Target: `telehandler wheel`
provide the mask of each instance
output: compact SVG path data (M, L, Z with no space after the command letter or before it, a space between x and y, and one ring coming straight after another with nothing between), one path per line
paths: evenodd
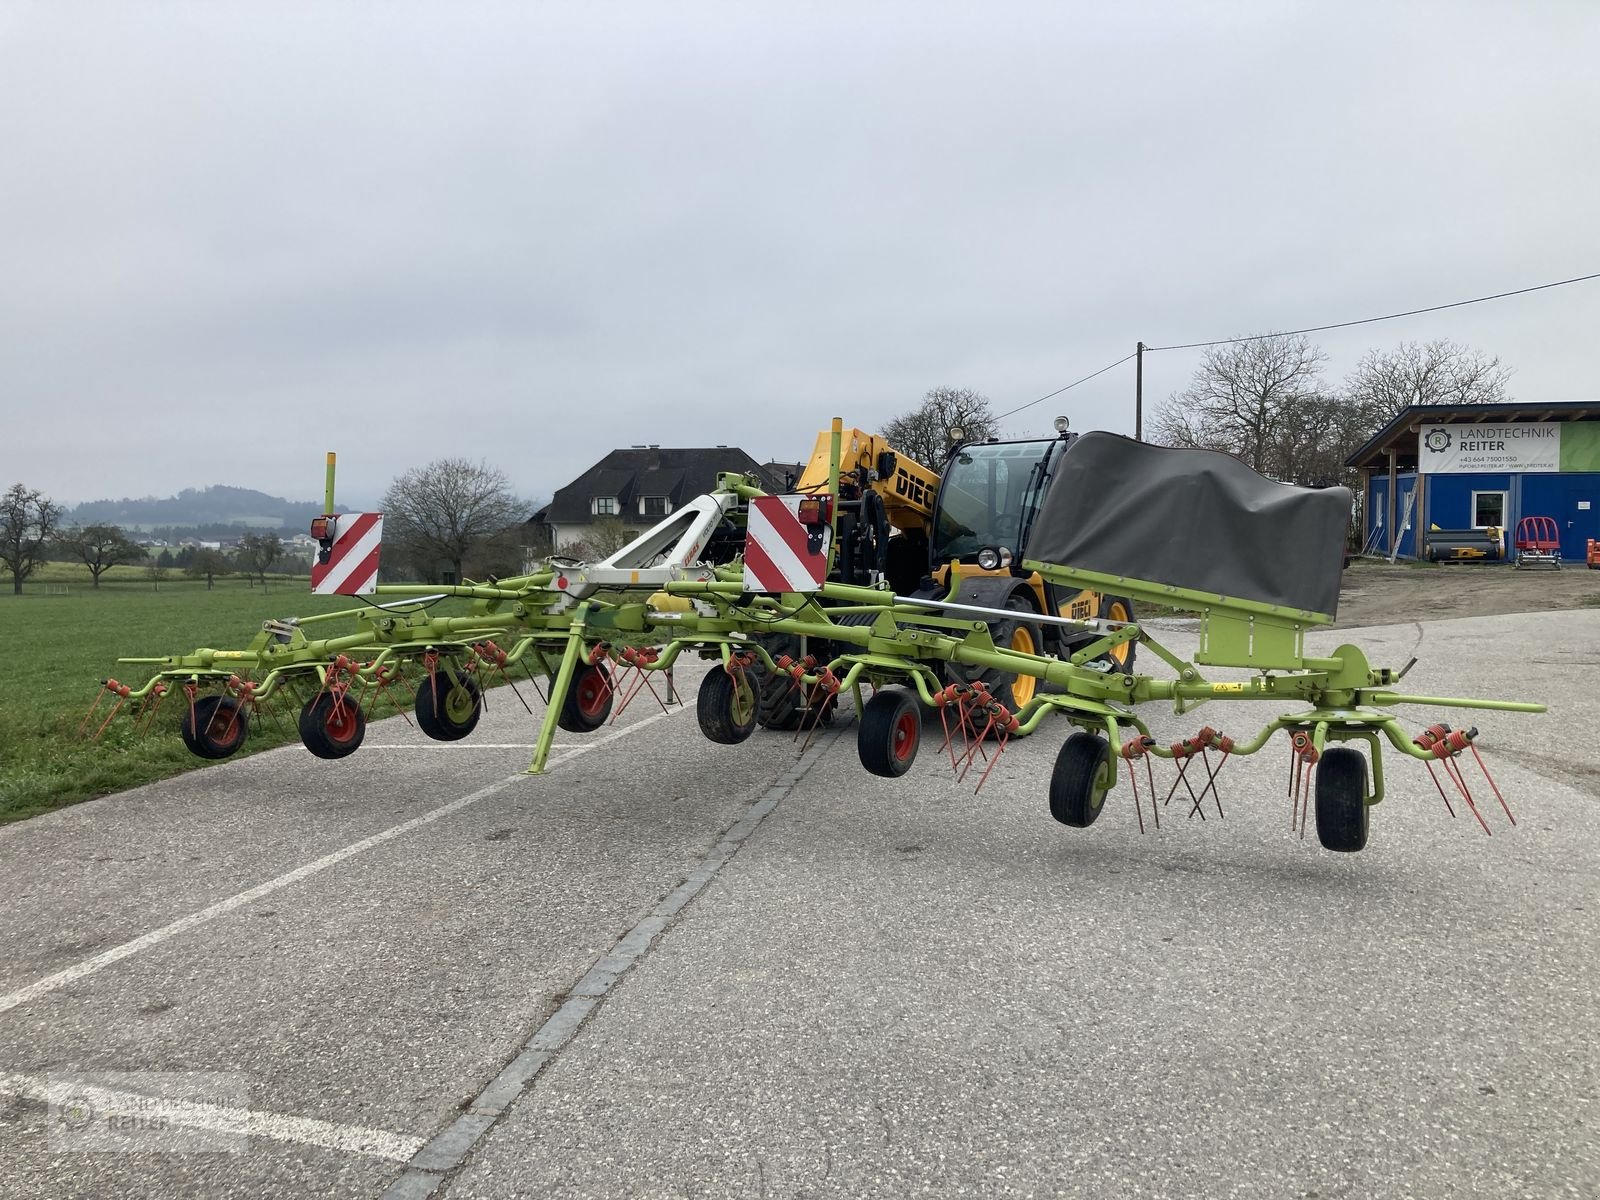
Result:
M477 682L468 676L454 676L442 671L419 685L415 696L414 709L418 726L425 735L434 740L453 741L466 737L476 727L482 712L482 696Z
M921 707L915 695L898 688L877 692L865 705L858 729L858 755L864 767L875 775L892 778L903 776L915 760L920 744L922 729Z
M1121 622L1131 622L1135 620L1132 601L1124 597L1102 595L1098 615L1099 619ZM1137 643L1130 641L1116 647L1105 656L1115 664L1115 669L1126 676L1133 673Z
M834 694L818 697L808 710L805 704L807 689L805 685L796 688L789 676L773 673L759 660L753 669L752 682L758 697L758 722L764 728L777 731L789 731L832 724L839 698ZM765 634L755 638L774 660L785 655L797 659L802 655L802 639L796 634ZM811 653L824 662L832 658L835 644L813 640ZM873 614L846 614L837 620L838 625L872 623Z
M1324 750L1317 767L1315 782L1315 814L1318 839L1324 848L1336 852L1358 852L1367 844L1369 829L1369 809L1365 802L1367 782L1366 760L1358 750L1346 746Z
M714 666L702 680L697 697L697 718L702 731L708 739L723 744L738 744L747 739L755 729L757 718L757 699L754 683L742 675L736 678L720 666Z
M1052 817L1066 826L1084 828L1094 823L1101 813L1114 768L1111 758L1109 743L1101 737L1085 732L1076 732L1067 738L1058 754L1052 773L1049 791L1049 804Z
M248 717L237 697L213 695L196 699L190 712L185 713L180 728L182 739L191 753L203 758L217 760L230 756L240 748L248 734Z
M339 759L352 753L362 744L367 720L358 703L347 695L324 691L317 694L303 706L298 723L299 735L304 746L315 756L325 759Z
M599 728L605 724L611 713L614 695L610 673L602 663L584 664L575 672L558 717L559 727L570 732L585 733Z
M795 689L789 677L771 671L759 659L753 670L753 682L758 698L757 718L761 726L770 730L785 731L798 728L802 714L804 697L803 689ZM775 661L782 656L799 658L802 642L800 636L788 634L763 634L755 638Z
M1016 675L993 668L973 666L952 662L947 667L951 682L966 683L983 682L993 696L1013 712L1017 712L1034 697L1040 681L1034 676ZM1036 611L1021 593L1014 593L1006 599L1004 608L1019 615L998 620L991 624L990 635L996 647L1031 654L1041 654L1042 636L1038 622L1028 618L1037 616Z

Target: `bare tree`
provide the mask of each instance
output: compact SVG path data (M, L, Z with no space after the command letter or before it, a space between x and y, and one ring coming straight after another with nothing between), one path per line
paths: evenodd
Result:
M1298 464L1283 457L1299 440L1293 427L1317 411L1316 405L1335 402L1322 396L1319 377L1326 354L1301 335L1275 335L1208 348L1187 389L1172 395L1156 413L1152 425L1153 441L1168 445L1212 449L1231 454L1263 474L1284 478L1300 474Z
M166 576L170 568L168 563L161 560L170 556L163 554L162 556L149 560L146 569L146 574L152 582L154 590L158 592L160 583Z
M19 482L8 489L0 499L0 562L12 573L14 594L21 594L23 581L37 569L49 547L61 513L61 508L37 490L29 489Z
M284 553L281 538L275 533L261 534L247 534L241 539L235 555L241 569L248 575L254 576L264 588L266 583L265 574Z
M563 542L559 554L591 561L599 561L612 555L632 541L639 534L626 526L619 516L606 516L597 519L587 527L583 537Z
M441 564L449 564L457 580L463 579L463 563L474 547L514 525L520 525L530 514L529 506L515 497L503 473L482 463L474 464L463 459L446 458L405 473L393 482L383 498L385 541L413 563L425 579L436 576Z
M916 408L888 422L881 432L898 453L905 455L935 470L943 465L950 442L950 430L960 428L964 440L981 440L995 435L999 428L988 398L970 388L939 387L929 390Z
M1360 361L1344 383L1346 398L1367 408L1372 432L1410 405L1467 405L1505 402L1510 369L1496 358L1441 338L1422 345L1406 341L1391 351L1370 350Z
M92 524L87 526L75 526L59 537L57 547L83 562L91 574L92 586L97 589L102 575L113 566L140 562L146 555L146 551L127 537L123 530L116 526L105 524Z
M196 552L184 573L191 578L202 578L206 580L208 590L213 590L215 576L226 575L231 571L231 566L226 556L218 549L202 548Z
M1278 427L1277 440L1267 457L1273 467L1268 473L1281 480L1307 486L1321 487L1339 484L1359 489L1359 473L1345 466L1345 460L1367 440L1371 432L1367 409L1338 395L1310 395L1290 402Z

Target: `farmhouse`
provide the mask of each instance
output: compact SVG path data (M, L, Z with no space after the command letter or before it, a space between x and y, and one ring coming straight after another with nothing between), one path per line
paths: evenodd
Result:
M744 450L735 447L665 448L652 445L613 450L575 479L556 491L550 504L536 512L528 523L550 547L558 549L588 537L596 523L608 519L619 521L635 534L649 528L687 502L712 489L719 472L752 473L768 490L783 491L784 477L774 478Z

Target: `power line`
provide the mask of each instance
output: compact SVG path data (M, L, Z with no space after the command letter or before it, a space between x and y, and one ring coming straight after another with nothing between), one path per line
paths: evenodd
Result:
M998 421L1024 410L1091 380L1108 371L1129 361L1136 356L1133 352L1122 358L1086 376L1011 410L997 415L993 420Z
M1243 343L1283 336L1289 336L1347 328L1460 307L1559 287L1600 278L1599 272L1590 274L1459 301L1355 320L1321 325L1294 330L1192 343L1141 347L1145 353L1161 351L1203 348L1221 345ZM1111 364L1034 400L1000 414L993 419L999 421L1089 381L1136 357L1140 351L1136 350Z
M1247 342L1282 336L1289 336L1351 327L1455 308L1548 289L1600 278L1600 273L1586 275L1465 300L1378 316L1281 332L1193 343L1145 347L1146 352L1200 348Z

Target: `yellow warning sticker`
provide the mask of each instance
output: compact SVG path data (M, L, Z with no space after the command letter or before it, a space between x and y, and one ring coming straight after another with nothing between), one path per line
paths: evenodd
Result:
M1210 686L1213 693L1243 693L1246 689L1246 684L1242 682L1227 682L1223 683L1214 683Z

